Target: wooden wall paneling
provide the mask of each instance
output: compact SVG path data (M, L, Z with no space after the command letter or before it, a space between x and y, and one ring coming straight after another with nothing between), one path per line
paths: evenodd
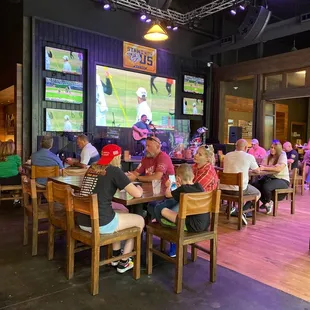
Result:
M275 107L276 117L276 136L275 138L280 140L282 143L288 140L288 105L284 104L280 104L276 103Z

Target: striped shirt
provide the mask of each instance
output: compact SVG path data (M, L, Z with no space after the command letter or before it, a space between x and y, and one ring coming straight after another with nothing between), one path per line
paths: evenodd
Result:
M198 168L197 164L192 165L194 175L194 179L193 181L194 183L198 183L202 186L205 191L212 191L216 189L218 184L218 177L216 172L213 166L209 163L208 163L200 168Z

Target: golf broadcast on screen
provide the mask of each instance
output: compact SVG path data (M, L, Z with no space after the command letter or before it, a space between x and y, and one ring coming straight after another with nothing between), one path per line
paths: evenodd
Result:
M81 104L83 101L83 86L82 82L64 80L52 78L46 78L45 93L45 101L52 101L70 103Z
M184 75L183 88L184 92L196 94L204 94L204 78L194 76L190 75Z
M170 78L165 78L157 76L96 65L96 126L111 126L131 128L136 122L140 121L142 115L146 115L148 122L153 124L157 129L168 129L172 130L174 127L175 103L175 80Z
M45 70L60 72L72 74L81 75L83 71L83 53L79 52L73 52L69 50L65 50L51 47L45 47Z
M69 110L58 109L54 109L46 108L46 126L45 131L66 132L83 132L84 116L83 111Z

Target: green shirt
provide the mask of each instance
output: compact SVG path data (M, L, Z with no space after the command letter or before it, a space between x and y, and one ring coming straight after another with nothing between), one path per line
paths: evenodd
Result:
M19 173L18 169L21 165L21 160L20 156L16 155L10 155L6 157L6 161L0 161L0 178L5 178L15 176Z

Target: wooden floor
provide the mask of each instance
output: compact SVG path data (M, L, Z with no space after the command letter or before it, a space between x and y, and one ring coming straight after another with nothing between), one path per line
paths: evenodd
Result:
M279 205L278 216L275 217L261 213L258 214L256 226L252 226L251 222L241 231L237 231L236 219L232 218L230 223L222 213L220 216L218 246L218 264L228 268L259 281L310 302L310 253L309 249L310 227L310 191L305 191L304 197L297 193L296 200L296 213L291 215L288 201L281 201Z

